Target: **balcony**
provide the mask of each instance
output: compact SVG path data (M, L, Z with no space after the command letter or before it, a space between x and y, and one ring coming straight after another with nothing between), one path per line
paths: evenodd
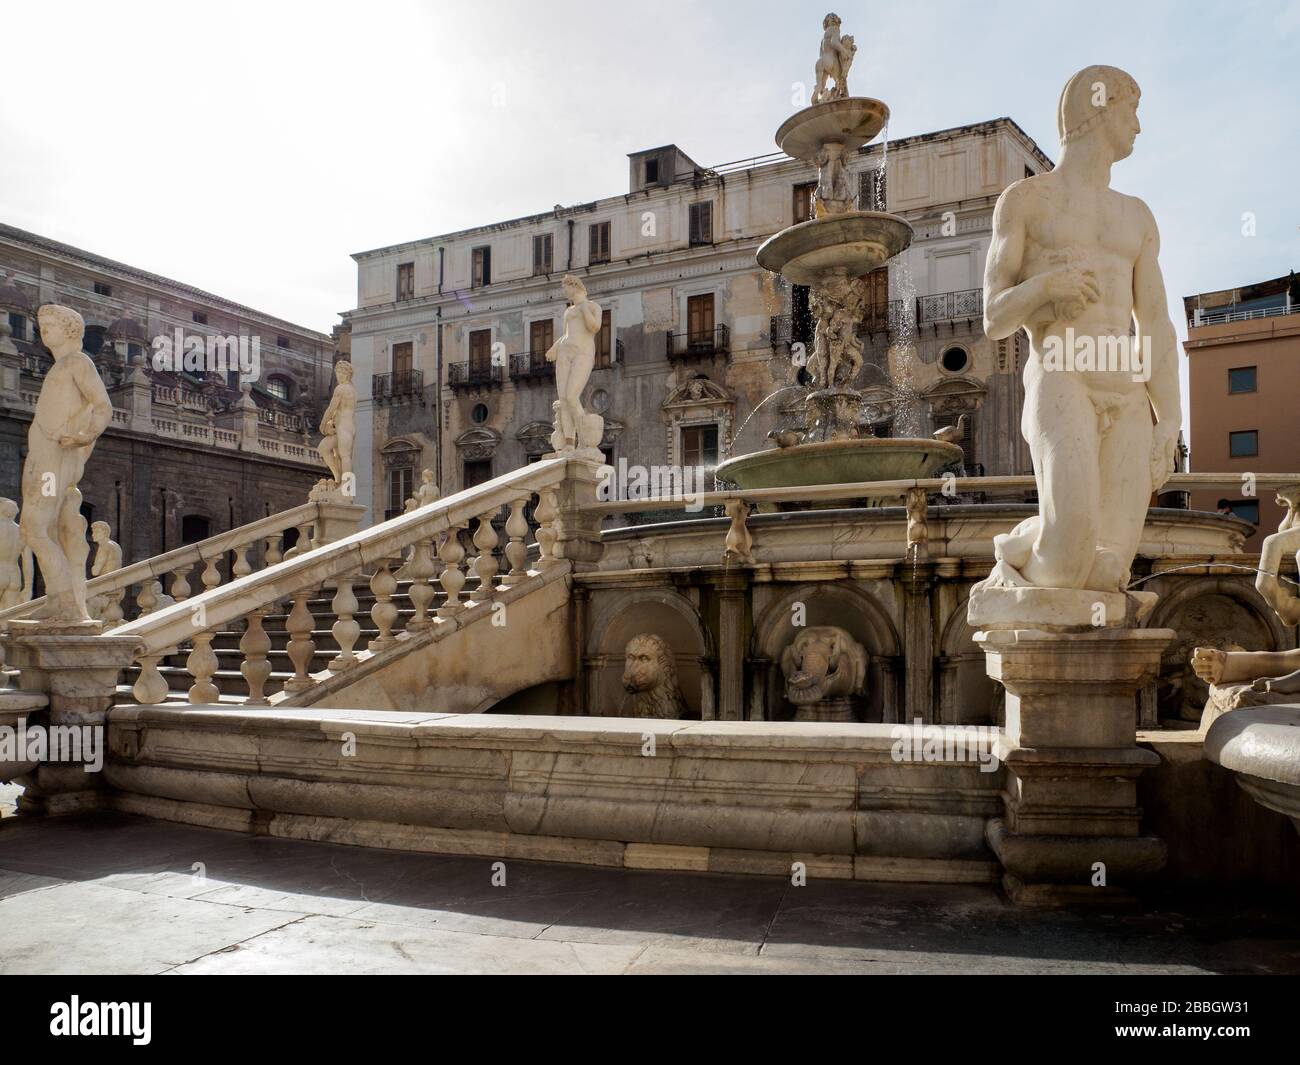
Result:
M529 381L553 378L555 373L555 364L546 360L544 351L531 351L509 356L509 373L512 381Z
M710 331L704 332L674 334L666 333L666 356L671 361L679 361L704 358L726 357L730 352L730 334L728 326L720 325Z
M918 325L945 323L955 323L973 319L983 319L983 289L971 289L917 297L916 303L916 320Z
M502 385L505 377L505 367L488 363L472 363L467 361L448 365L448 384L454 390L459 390L498 387Z
M603 353L598 350L596 354L594 369L600 369L609 368L614 365L624 363L624 345L622 340L615 339L613 353Z
M378 375L372 377L372 399L378 401L396 401L408 398L419 398L423 391L422 371L413 369Z
M812 344L815 330L815 320L810 313L801 316L787 315L772 316L769 321L769 339L774 348L779 346L787 348L793 343L802 343L806 346Z

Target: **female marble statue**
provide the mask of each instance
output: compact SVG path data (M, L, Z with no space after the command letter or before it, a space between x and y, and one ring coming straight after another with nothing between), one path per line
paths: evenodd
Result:
M594 366L597 336L602 326L602 309L588 298L584 283L574 276L565 276L561 285L571 305L563 312L564 332L546 353L547 361L555 363L558 397L554 405L554 432L550 441L556 452L599 446L599 432L595 441L590 440L590 419L594 418L604 426L599 416L586 414L581 403L581 397Z
M352 476L355 429L356 391L352 383L353 367L349 361L339 361L335 367L336 385L330 402L322 417L320 427L323 437L317 449L329 468L336 485L348 495Z

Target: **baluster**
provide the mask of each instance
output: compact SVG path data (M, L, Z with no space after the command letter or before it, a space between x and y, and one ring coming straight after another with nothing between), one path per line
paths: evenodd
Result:
M105 593L102 619L107 627L113 627L124 620L124 613L122 605L125 594L127 588L123 587L116 590Z
M158 580L145 580L142 584L136 600L139 616L145 616L155 611L159 606L161 601L162 587Z
M167 652L138 657L139 674L131 690L137 702L142 705L154 705L163 702L169 693L169 685L158 669L159 663Z
M243 657L241 672L248 686L246 705L266 705L268 701L264 693L264 687L273 669L268 656L272 641L263 629L263 619L267 609L257 609L248 614L246 630L238 645Z
M391 561L383 558L371 579L369 588L377 599L371 610L371 619L379 630L378 635L369 641L368 648L371 652L377 652L392 644L396 639L391 634L391 629L399 614L398 608L392 601L392 596L397 587L397 581L391 571Z
M192 648L186 663L187 670L194 679L194 684L189 688L188 697L190 704L206 704L219 702L220 693L218 687L211 681L218 668L218 660L210 645L215 634L212 630L195 634L192 639Z
M234 580L252 573L252 566L248 560L247 555L251 545L246 544L232 549L235 557L231 572Z
M466 554L459 542L459 533L468 526L459 525L448 530L439 550L439 557L445 565L440 582L446 594L445 604L436 611L437 615L444 618L454 616L463 605L459 599L460 593L466 581L466 577L460 566Z
M173 579L169 593L174 601L180 602L189 598L191 594L191 588L187 577L194 563L188 563L172 572Z
M472 541L479 552L474 564L473 571L478 580L478 587L472 598L472 602L479 603L489 601L493 593L493 578L500 567L493 552L498 542L498 535L492 524L493 519L499 511L499 507L495 507L477 518L477 527Z
M427 627L432 623L427 610L436 594L429 580L433 576L435 569L432 557L432 538L425 538L413 544L411 561L405 566L405 572L411 581L409 594L415 613L405 627L409 630L418 631Z
M512 501L510 514L505 525L505 530L509 540L504 552L509 566L509 572L500 578L501 587L507 587L518 583L526 578L527 545L525 541L529 528L525 512L530 496L524 496Z
M209 591L217 587L221 581L221 576L217 566L219 556L203 559L204 567L200 578L205 590Z
M538 569L543 570L553 566L559 561L554 554L554 546L559 536L558 521L558 506L554 489L546 488L539 491L539 503L535 513L539 526L537 533L539 549Z
M298 692L311 687L314 682L309 673L309 666L316 649L313 635L315 620L307 605L314 590L309 589L295 592L292 609L285 624L290 636L286 649L295 669L295 675L285 683L286 692Z
M283 555L281 550L282 534L277 533L265 538L266 545L264 559L264 565L267 567L273 566L283 561Z
M338 578L336 593L332 601L332 609L338 618L330 629L340 649L340 653L330 661L328 668L333 672L340 672L356 664L357 660L353 650L360 634L360 627L353 617L358 608L358 602L352 588L354 577Z

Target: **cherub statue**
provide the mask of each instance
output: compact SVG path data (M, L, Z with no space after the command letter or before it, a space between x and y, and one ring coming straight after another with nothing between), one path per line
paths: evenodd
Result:
M1196 675L1210 686L1210 696L1202 722L1205 727L1223 713L1246 706L1294 702L1300 691L1300 650L1273 652L1230 651L1211 647L1196 647L1190 662ZM1256 588L1287 626L1300 624L1300 589L1280 576L1285 557L1294 554L1300 564L1300 487L1278 492L1278 502L1288 508L1277 532L1266 538L1262 545Z
M418 508L437 501L439 497L438 488L434 481L433 470L425 468L421 474L421 485L416 489L414 497Z
M853 208L854 196L844 158L844 145L840 143L827 143L813 160L819 168L818 181L814 196L814 209L816 218L848 212Z
M724 547L724 561L736 561L744 565L755 565L753 553L753 540L746 523L749 512L749 505L742 499L731 499L724 504L724 510L730 521Z
M848 96L847 76L856 53L856 46L852 35L840 36L841 20L835 13L828 13L823 20L824 31L814 78L814 90L811 97L811 103L815 104L828 100L842 99ZM827 79L834 81L834 88L829 90L826 86Z

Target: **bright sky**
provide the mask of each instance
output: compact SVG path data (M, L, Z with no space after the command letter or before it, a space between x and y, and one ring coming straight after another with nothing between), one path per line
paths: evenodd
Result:
M324 332L355 302L356 273L349 253L625 192L628 152L673 142L705 166L771 152L775 129L791 111L792 82L811 81L822 17L832 0L655 1L500 0L165 3L44 0L3 6L4 92L0 99L0 220L215 292ZM1009 115L1056 159L1054 108L1064 80L1088 63L1110 63L1132 72L1143 89L1136 153L1114 170L1114 186L1148 201L1163 232L1162 262L1180 336L1182 295L1274 277L1300 265L1300 141L1295 107L1300 84L1300 0L1235 0L1232 4L1175 0L901 0L870 4L833 2L859 47L850 89L890 104L894 138ZM1255 216L1255 236L1242 236L1245 213Z

